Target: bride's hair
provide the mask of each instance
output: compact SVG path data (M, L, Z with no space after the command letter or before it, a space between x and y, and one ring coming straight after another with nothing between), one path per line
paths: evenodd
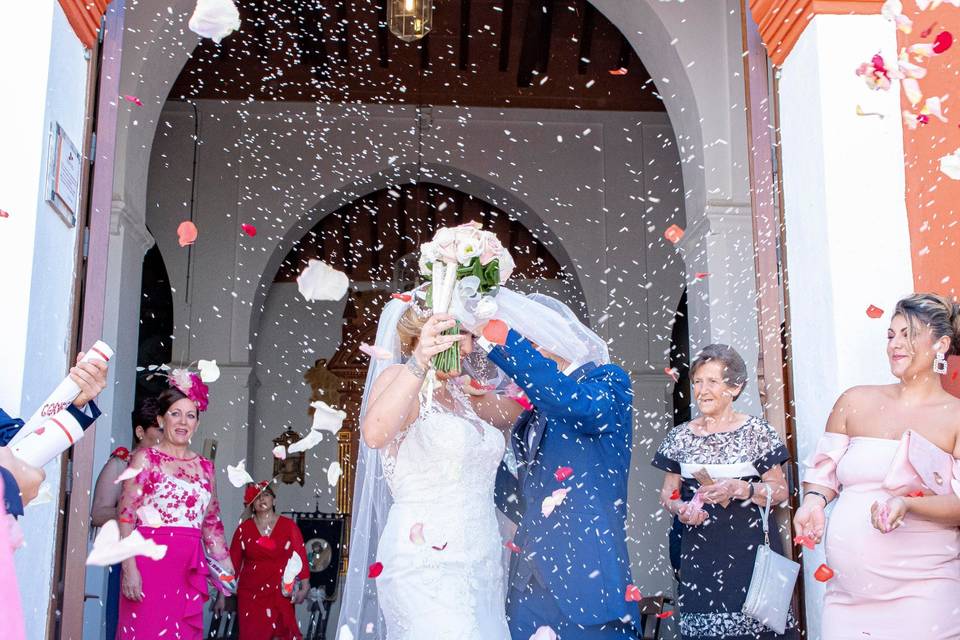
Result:
M429 316L425 314L421 315L420 309L414 304L408 307L397 323L397 332L399 337L401 353L404 357L408 357L412 354L421 331Z
M900 300L897 304L893 316L901 315L907 320L909 327L909 336L911 343L920 329L925 326L929 327L934 341L946 336L950 338L951 345L946 355L960 354L960 305L946 297L931 293L915 293Z

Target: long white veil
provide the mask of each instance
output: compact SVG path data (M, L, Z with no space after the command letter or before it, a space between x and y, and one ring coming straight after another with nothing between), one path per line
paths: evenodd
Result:
M376 561L378 544L392 503L392 498L383 471L379 452L366 446L361 436L356 473L350 531L351 535L347 577L341 597L341 605L335 640L386 640L386 626L380 609L375 581L367 577L368 567ZM497 310L493 317L503 320L520 334L573 363L595 362L601 364L609 363L609 354L604 340L583 324L572 310L557 299L541 294L524 295L501 287L496 296ZM369 392L380 373L391 365L402 362L397 322L412 303L393 298L384 308L379 321L375 345L378 349L390 354L390 358L373 358L369 365L360 412L360 422L365 417ZM509 565L509 551L504 551L505 570Z
M368 567L376 561L378 543L392 503L392 497L384 477L379 452L367 446L361 436L356 472L350 529L351 537L346 582L342 593L336 640L366 639L385 640L386 628L380 609L375 581L367 578ZM365 416L369 392L374 382L383 370L402 361L397 323L410 304L400 299L392 299L384 307L378 325L375 346L391 354L389 358L372 358L368 368L361 405L360 420Z

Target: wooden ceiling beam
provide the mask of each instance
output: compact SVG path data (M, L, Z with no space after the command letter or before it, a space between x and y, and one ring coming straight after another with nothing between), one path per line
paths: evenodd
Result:
M592 43L596 11L591 3L585 0L582 4L583 14L579 39L578 74L583 75L587 73L592 53Z
M470 19L470 0L461 0L460 5L459 45L459 70L467 70L469 65L469 45L471 32Z
M503 72L507 71L509 67L510 48L513 14L514 0L503 0L500 40L499 63L499 70Z

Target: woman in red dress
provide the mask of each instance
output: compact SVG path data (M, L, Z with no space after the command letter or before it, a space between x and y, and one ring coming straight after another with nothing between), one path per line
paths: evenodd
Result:
M238 606L239 640L301 640L302 636L297 621L294 605L303 602L309 589L309 569L303 539L298 527L292 519L277 514L275 508L275 494L266 481L246 487L244 502L251 515L240 524L232 539L230 553L238 578ZM284 595L281 585L285 568L293 553L300 556L302 567L297 577L300 581L298 586L294 585L290 595Z

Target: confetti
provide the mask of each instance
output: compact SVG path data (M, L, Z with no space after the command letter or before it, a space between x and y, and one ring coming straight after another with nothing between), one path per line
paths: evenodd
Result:
M185 221L180 223L177 229L178 240L180 247L185 247L193 244L196 240L198 236L198 230L195 224L190 221Z
M145 504L137 509L136 513L140 523L150 527L156 527L163 526L162 516L156 508L149 504Z
M121 540L118 524L115 520L109 520L100 529L93 543L93 547L86 560L86 566L109 566L135 556L143 556L156 560L162 559L165 555L167 549L166 545L159 545L152 540L145 539L141 533L135 529L127 536Z
M628 73L628 69L624 67L613 69L608 70L608 73L612 76L626 76Z
M881 308L871 304L866 310L866 314L869 318L873 319L877 319L883 316L884 312Z
M327 479L330 486L336 486L342 474L342 468L339 461L332 461L327 471Z
M235 466L227 465L226 470L230 483L236 488L240 488L244 487L255 482L245 468L245 459L241 459Z
M679 372L674 368L668 367L664 367L664 373L676 382L679 382Z
M241 229L247 236L252 237L256 237L257 233L257 228L253 225L243 223L245 224L241 224Z
M375 562L369 566L368 571L368 578L375 579L381 575L384 568L382 563L378 562Z
M875 116L883 120L884 114L877 112L868 112L863 110L861 106L858 103L856 106L856 116Z
M675 224L669 226L664 233L664 237L673 244L677 244L684 236L684 230Z
M562 482L570 477L573 473L573 468L568 466L562 466L555 469L554 476L557 482Z
M0 218L9 218L10 214L5 210L0 209Z
M333 301L342 299L349 287L349 279L344 273L335 269L326 263L318 260L310 259L307 266L297 278L298 289L301 295L309 301Z
M814 574L815 579L820 582L826 582L834 577L834 573L832 569L825 564L821 564L816 570Z

